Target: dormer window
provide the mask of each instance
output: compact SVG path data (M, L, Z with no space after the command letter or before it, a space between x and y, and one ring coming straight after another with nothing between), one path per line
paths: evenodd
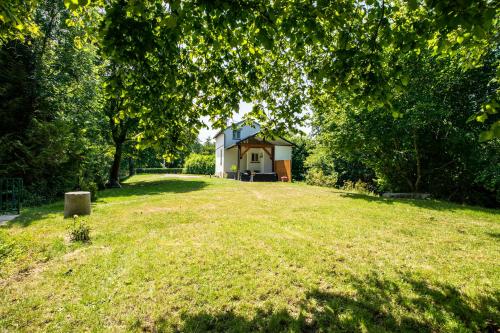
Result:
M241 130L233 130L233 140L240 140L241 136Z

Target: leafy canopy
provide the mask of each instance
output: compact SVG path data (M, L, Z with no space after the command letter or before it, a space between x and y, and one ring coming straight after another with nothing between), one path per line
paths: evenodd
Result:
M279 131L289 128L295 122L300 122L308 97L325 93L347 92L353 103L367 105L369 109L389 110L395 117L399 116L393 106L395 89L405 90L411 74L400 60L403 54L417 54L430 50L436 58L443 55L456 57L464 68L480 66L486 53L498 49L499 7L493 0L464 1L448 0L368 0L310 1L302 0L280 1L263 0L171 1L150 0L142 1L111 1L65 0L66 5L76 13L73 23L88 27L90 40L98 44L105 59L124 67L124 74L116 80L127 82L123 91L114 91L113 95L128 96L136 102L133 108L124 108L123 112L140 119L141 130L138 139L146 145L156 142L176 147L186 130L194 132L202 126L199 116L208 116L216 127L223 127L241 100L252 101L256 106L247 117L264 122L264 128L275 127ZM491 125L482 135L482 140L500 136L500 121L498 117L499 93L497 89L474 118ZM498 61L495 65L497 74L492 84L498 79ZM29 10L14 15L29 15Z

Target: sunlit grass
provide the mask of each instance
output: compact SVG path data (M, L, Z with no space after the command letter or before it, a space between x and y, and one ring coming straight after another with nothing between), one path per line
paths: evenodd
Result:
M176 331L380 331L474 331L498 328L500 301L500 214L496 211L431 201L389 200L298 184L272 183L242 183L205 177L170 179L155 174L130 178L124 188L102 192L86 222L91 228L92 244L69 243L67 232L73 220L62 218L62 203L26 210L21 218L0 230L0 330L45 331L117 330Z

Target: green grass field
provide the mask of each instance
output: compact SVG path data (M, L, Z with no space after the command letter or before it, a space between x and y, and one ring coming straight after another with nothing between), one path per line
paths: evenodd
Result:
M24 211L21 217L0 229L0 331L233 331L349 331L383 332L388 331L454 332L498 331L500 323L500 215L497 211L433 201L391 200L299 184L271 183L243 183L206 177L170 179L159 174L130 177L122 189L103 191L93 207L93 214L83 219L91 226L92 243L88 244L69 243L68 231L73 221L62 217L63 202Z

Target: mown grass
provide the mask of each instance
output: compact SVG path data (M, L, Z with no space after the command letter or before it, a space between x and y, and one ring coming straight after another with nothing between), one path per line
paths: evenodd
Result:
M93 214L84 220L91 226L92 243L88 244L69 243L67 235L72 219L62 219L62 203L26 210L20 219L0 229L0 331L219 331L355 331L380 332L387 331L456 332L496 331L500 323L500 214L496 211L433 201L390 200L299 184L269 183L242 183L205 177L172 179L156 175L143 175L130 178L123 189L103 191L93 208Z

